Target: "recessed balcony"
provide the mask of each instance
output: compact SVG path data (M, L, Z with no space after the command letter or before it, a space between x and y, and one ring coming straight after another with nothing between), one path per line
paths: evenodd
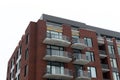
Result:
M111 38L106 38L106 39L108 43L109 44L113 44L113 42Z
M72 44L71 47L77 49L83 49L87 47L88 46L84 43L84 39L81 39L77 38L72 40Z
M90 62L86 59L86 55L84 54L76 53L75 52L73 56L74 58L73 63L75 64L79 64L84 65L89 63Z
M71 54L69 52L56 50L51 50L51 51L46 53L45 57L43 58L44 60L55 61L68 63L68 62L72 61Z
M116 40L117 47L118 46L120 46L120 40Z
M108 56L106 54L105 51L101 50L100 50L99 51L100 58L104 58Z
M68 38L68 37L64 35L60 35L51 33L47 33L47 35L43 42L43 43L48 44L55 45L59 46L68 47L71 43Z
M79 70L77 73L76 80L91 80L90 75L91 74L87 71L85 71Z
M51 70L49 69L47 69L47 71L44 75L43 77L45 78L54 79L62 79L71 80L73 78L72 71L68 69L59 69L55 68Z
M108 65L109 64L101 64L102 70L103 72L107 72L110 71Z
M98 43L99 45L103 45L104 43L104 38L99 36L98 38L97 36Z

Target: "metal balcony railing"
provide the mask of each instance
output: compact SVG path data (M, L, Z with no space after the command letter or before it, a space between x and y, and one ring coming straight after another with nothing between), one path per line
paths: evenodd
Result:
M58 67L60 68L56 67L57 68L53 67L55 68L52 67L51 68L47 68L44 76L43 75L44 78L57 79L72 79L73 78L73 74L71 70L62 68Z
M97 38L98 40L99 45L100 44L104 44L104 38L100 36L98 36Z
M71 58L71 54L70 53L66 51L54 50L49 50L51 51L46 53L48 54L45 55L55 56L66 57Z
M76 75L78 77L90 78L90 73L87 71L79 70Z
M80 43L85 44L84 41L84 39L74 38L73 40L72 38L72 43Z
M74 64L79 64L84 65L89 63L89 59L88 61L85 54L75 53L73 55L73 59L74 63L73 61Z
M101 64L102 68L107 69L109 69L108 64Z
M106 55L106 54L104 50L99 50L99 54Z
M86 55L84 54L78 53L74 53L73 55L75 60L78 60L82 59L86 60Z
M45 57L43 59L52 61L65 62L66 62L66 63L71 61L72 59L71 53L65 51L55 50L54 50L50 49L52 50L47 50Z
M84 41L84 39L74 38L73 40L72 38L72 43L71 47L77 49L83 49L87 47L87 46Z
M47 33L47 38L52 38L59 39L67 41L70 41L68 37L64 35L60 35L51 33Z

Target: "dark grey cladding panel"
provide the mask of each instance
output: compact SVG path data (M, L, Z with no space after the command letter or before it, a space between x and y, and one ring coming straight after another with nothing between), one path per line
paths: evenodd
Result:
M75 21L65 19L53 16L44 14L42 16L43 21L44 20L45 20L57 23L62 24L68 24L75 27L86 29L94 30L97 34L101 34L110 36L119 38L120 37L120 33L118 32L116 32L104 29L95 27L93 26L85 25L87 24Z

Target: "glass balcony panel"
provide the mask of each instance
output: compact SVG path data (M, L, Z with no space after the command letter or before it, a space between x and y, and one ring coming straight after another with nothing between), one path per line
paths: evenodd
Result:
M91 80L90 75L91 74L87 71L80 70L77 72L76 79L77 80Z
M89 63L90 62L86 59L86 55L84 54L78 53L74 53L73 56L74 56L74 60L73 63L75 64L79 64L84 65Z
M70 42L68 37L64 35L55 33L50 33L48 32L46 37L43 42L43 43L48 44L60 46L67 47L72 43Z
M72 79L73 77L72 73L71 75L71 70L67 69L64 69L64 67L60 67L52 66L52 68L48 68L47 66L47 71L44 75L43 77L45 78L54 79ZM51 69L51 70L50 71L50 69Z
M77 49L83 49L87 47L88 46L84 43L84 39L82 39L76 38L75 40L75 37L72 41L72 43L71 47Z
M48 50L47 51L47 52L44 58L43 57L44 60L55 61L68 63L68 62L72 61L71 54L71 53L65 51L55 50L50 50L52 51ZM51 52L51 53L50 54L50 52Z

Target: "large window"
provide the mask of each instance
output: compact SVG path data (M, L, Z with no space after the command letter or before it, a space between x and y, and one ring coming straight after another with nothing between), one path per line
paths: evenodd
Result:
M116 59L112 58L110 58L110 60L112 68L117 68L117 66Z
M95 78L96 78L96 68L94 67L88 67L88 72L90 73L90 77Z
M92 39L90 38L84 38L85 43L88 47L92 47Z
M47 37L52 38L62 39L62 33L61 32L51 31L48 30L47 33Z
M74 36L76 35L72 36L72 43L76 43L79 42L80 39L79 36Z
M113 45L108 45L109 54L114 54L114 49Z
M52 74L64 74L64 64L59 62L48 62L47 67L47 73Z
M64 54L63 50L64 52L64 48L62 47L57 46L47 45L47 54L52 55L63 55Z
M93 60L94 62L94 56L93 52L88 52L87 50L86 55L86 59L92 62Z
M113 72L113 76L114 80L120 80L120 77L118 72Z

